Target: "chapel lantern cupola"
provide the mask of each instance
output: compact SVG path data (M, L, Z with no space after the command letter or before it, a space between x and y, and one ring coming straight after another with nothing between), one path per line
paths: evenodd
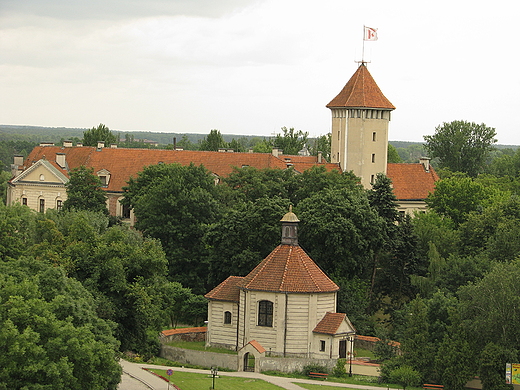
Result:
M297 216L292 212L292 204L289 208L289 212L285 214L281 220L282 224L282 238L281 243L288 245L298 245L298 235L297 233L299 220Z

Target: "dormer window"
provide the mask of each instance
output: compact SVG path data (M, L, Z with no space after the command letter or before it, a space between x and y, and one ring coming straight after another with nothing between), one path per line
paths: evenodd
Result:
M101 182L101 184L103 187L107 187L109 184L110 179L111 175L109 171L105 169L102 169L96 173Z

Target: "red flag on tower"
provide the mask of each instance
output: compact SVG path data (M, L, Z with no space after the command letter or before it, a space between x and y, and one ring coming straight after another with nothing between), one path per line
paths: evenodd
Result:
M378 39L377 34L377 29L372 28L370 27L364 26L364 41L375 41Z

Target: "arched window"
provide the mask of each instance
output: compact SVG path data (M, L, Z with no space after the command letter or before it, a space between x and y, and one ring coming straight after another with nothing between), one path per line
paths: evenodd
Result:
M230 311L225 311L224 314L224 324L231 324L231 320L232 316Z
M273 303L269 301L265 300L261 300L263 301L259 301L258 312L258 326L263 326L272 327L273 317Z

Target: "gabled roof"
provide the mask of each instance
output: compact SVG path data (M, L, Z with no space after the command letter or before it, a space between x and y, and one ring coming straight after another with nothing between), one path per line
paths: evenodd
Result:
M278 246L256 267L246 276L244 277L240 287L247 290L299 293L313 293L334 292L340 289L316 264L305 252L300 246L283 244Z
M69 181L68 176L64 174L62 169L54 162L49 161L45 159L39 159L36 163L32 165L10 181L13 183L23 181L28 175L39 167L43 166L47 171L55 177L57 183L64 184ZM49 183L50 179L45 182Z
M334 335L338 333L343 322L347 322L346 323L353 333L355 330L345 313L335 313L327 312L320 322L316 326L313 331L315 333L319 333L323 334Z
M297 172L302 172L315 165L324 165L328 171L335 169L340 170L339 165L325 162L318 164L316 156L300 156L280 155L276 157L271 154L263 153L242 153L220 152L173 150L116 148L74 147L46 146L38 146L32 150L25 162L25 167L29 167L37 161L45 157L48 161L54 161L56 153L64 153L69 170L82 166L91 167L97 172L104 169L110 172L111 177L106 190L116 192L122 191L122 187L126 185L130 177L137 177L138 172L142 171L144 167L161 163L177 163L188 166L191 162L197 166L202 165L211 172L220 177L224 177L230 174L234 167L251 166L259 169L270 168L286 169L290 163ZM67 177L68 171L60 169Z
M362 63L354 74L341 91L327 106L329 108L337 108L341 107L354 108L376 108L390 110L394 110L395 108L392 104L383 94L372 77L364 63Z
M234 302L239 302L239 295L240 291L239 287L244 277L230 276L216 287L206 294L204 295L207 299L223 301Z
M259 353L263 353L266 352L265 348L258 342L256 340L252 340L247 344L249 344L255 348Z
M411 164L407 163L387 163L387 175L392 181L394 193L398 201L411 200L423 200L427 198L430 192L434 192L435 186L435 182L439 180L439 178L434 169L430 166L428 171L426 171L424 165L420 163Z

